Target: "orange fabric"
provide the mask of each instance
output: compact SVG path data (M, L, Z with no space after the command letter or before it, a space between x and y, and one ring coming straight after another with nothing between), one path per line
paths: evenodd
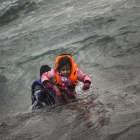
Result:
M70 58L72 66L70 76L69 77L72 83L76 85L77 85L78 81L77 83L77 78L76 69L78 66L79 65L75 64L73 58L69 55L61 55L60 57L59 55L56 59L55 68L56 70L58 66L58 62L60 59L61 58L66 56ZM62 85L59 77L58 71L56 71L56 79L59 85Z

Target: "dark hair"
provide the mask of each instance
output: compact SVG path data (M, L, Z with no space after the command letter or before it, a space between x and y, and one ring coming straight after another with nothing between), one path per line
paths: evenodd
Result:
M63 66L68 65L69 65L71 69L72 66L71 61L69 57L65 56L65 57L60 58L58 62L58 64L57 71L61 71L60 70Z
M40 69L40 77L41 77L43 73L50 71L52 69L47 65L42 65Z

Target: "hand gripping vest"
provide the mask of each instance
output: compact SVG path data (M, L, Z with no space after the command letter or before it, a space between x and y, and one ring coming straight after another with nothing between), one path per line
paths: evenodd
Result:
M67 55L63 54L65 55L61 55L56 58L55 68L56 70L58 66L58 62L60 59L61 58L66 56L70 58L72 67L71 70L71 72L69 78L71 80L72 84L77 85L78 83L77 78L76 69L78 66L79 65L75 64L73 58L69 55L65 54ZM56 71L56 79L58 84L62 86L62 85L60 78L59 73L60 72Z

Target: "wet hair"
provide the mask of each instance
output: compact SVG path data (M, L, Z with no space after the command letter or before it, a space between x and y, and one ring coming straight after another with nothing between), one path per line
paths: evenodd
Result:
M57 71L61 71L60 70L63 66L68 65L69 65L71 69L72 66L71 61L69 57L65 56L65 57L60 58L58 62L58 64Z
M42 65L40 69L40 77L41 77L43 73L50 71L52 69L47 65Z

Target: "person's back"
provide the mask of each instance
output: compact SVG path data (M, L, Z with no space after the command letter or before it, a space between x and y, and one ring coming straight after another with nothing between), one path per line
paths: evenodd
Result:
M55 104L55 92L52 90L47 90L41 82L41 79L39 79L35 80L32 84L31 89L31 95L32 105L30 109L32 110L36 109L45 108L43 107L48 106L54 104ZM42 67L41 65L40 72L40 77L41 77L43 73L50 71L52 69L47 65L43 65Z

